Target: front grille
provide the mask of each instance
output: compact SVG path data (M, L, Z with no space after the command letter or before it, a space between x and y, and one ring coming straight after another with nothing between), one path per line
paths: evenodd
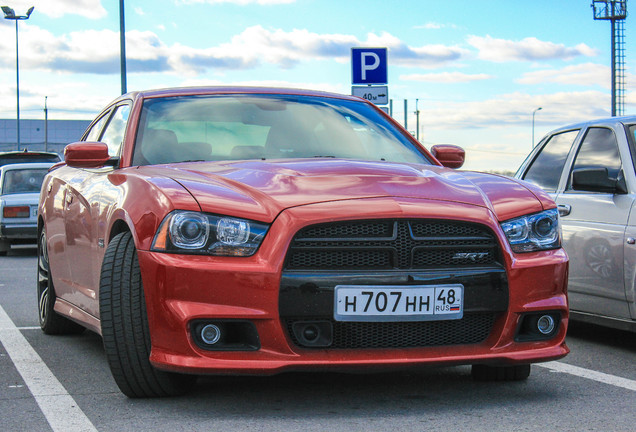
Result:
M285 266L286 270L311 270L342 269L350 270L363 269L424 269L469 267L493 265L499 262L499 252L494 234L486 227L478 224L453 221L425 220L380 220L376 221L353 221L316 225L305 228L298 232L290 246Z
M502 256L495 234L485 225L452 220L422 219L379 219L328 223L309 226L297 232L289 247L282 276L279 304L282 322L294 344L299 347L312 348L311 343L299 342L293 329L314 321L331 325L330 346L319 344L324 349L394 349L478 344L484 342L492 332L496 318L506 311L508 303L507 282ZM463 319L414 322L340 322L333 319L333 299L335 287L341 284L362 285L456 284L464 285L464 314Z
M333 329L333 341L329 349L359 349L410 348L470 344L477 344L483 342L490 334L496 318L497 313L471 313L458 320L411 322L340 322L332 321ZM293 323L297 321L307 321L307 317L300 319L286 319L288 333L296 346L303 346L296 338L292 329Z

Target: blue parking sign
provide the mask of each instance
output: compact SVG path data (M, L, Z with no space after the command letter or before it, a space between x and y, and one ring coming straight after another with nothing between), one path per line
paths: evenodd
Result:
M387 61L387 48L352 48L352 84L357 85L388 84Z

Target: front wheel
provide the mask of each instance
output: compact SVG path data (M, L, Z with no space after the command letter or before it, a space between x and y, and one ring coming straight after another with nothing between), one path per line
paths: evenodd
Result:
M531 370L531 365L529 364L506 366L493 366L477 364L472 366L471 374L474 380L479 381L520 381L525 380L529 377Z
M107 247L102 266L99 297L100 303L100 314L103 342L110 368L117 385L124 394L130 398L172 396L184 394L193 386L196 380L195 376L167 372L155 369L149 361L151 343L144 292L137 254L132 236L128 231L114 237Z

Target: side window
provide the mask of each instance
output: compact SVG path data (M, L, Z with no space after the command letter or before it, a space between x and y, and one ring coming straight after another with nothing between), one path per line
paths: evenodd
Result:
M587 168L607 168L609 177L612 178L617 178L622 166L617 140L614 132L612 129L596 127L588 130L583 140L573 165L572 170ZM567 189L571 189L570 184Z
M85 140L89 142L94 142L99 140L99 136L102 128L109 116L110 111L109 111L103 115L91 128Z
M574 130L552 135L546 144L529 167L523 179L533 183L539 186L549 192L556 192L561 175L569 152L575 139L580 130Z
M116 109L109 122L100 140L108 145L109 153L110 156L118 156L120 148L123 141L130 109L130 105L119 105Z

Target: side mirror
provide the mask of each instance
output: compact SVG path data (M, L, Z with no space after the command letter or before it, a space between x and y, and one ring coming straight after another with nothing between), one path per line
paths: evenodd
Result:
M577 169L572 172L572 190L619 194L627 194L628 192L625 180L622 171L618 173L618 178L614 179L609 177L607 168L580 168L582 169Z
M461 147L453 145L447 144L441 144L439 145L434 145L431 149L433 156L445 167L452 168L456 169L462 167L465 161L465 151Z
M97 168L106 165L110 159L108 152L108 148L107 144L100 142L75 142L66 146L64 152L64 160L68 166L76 168Z

